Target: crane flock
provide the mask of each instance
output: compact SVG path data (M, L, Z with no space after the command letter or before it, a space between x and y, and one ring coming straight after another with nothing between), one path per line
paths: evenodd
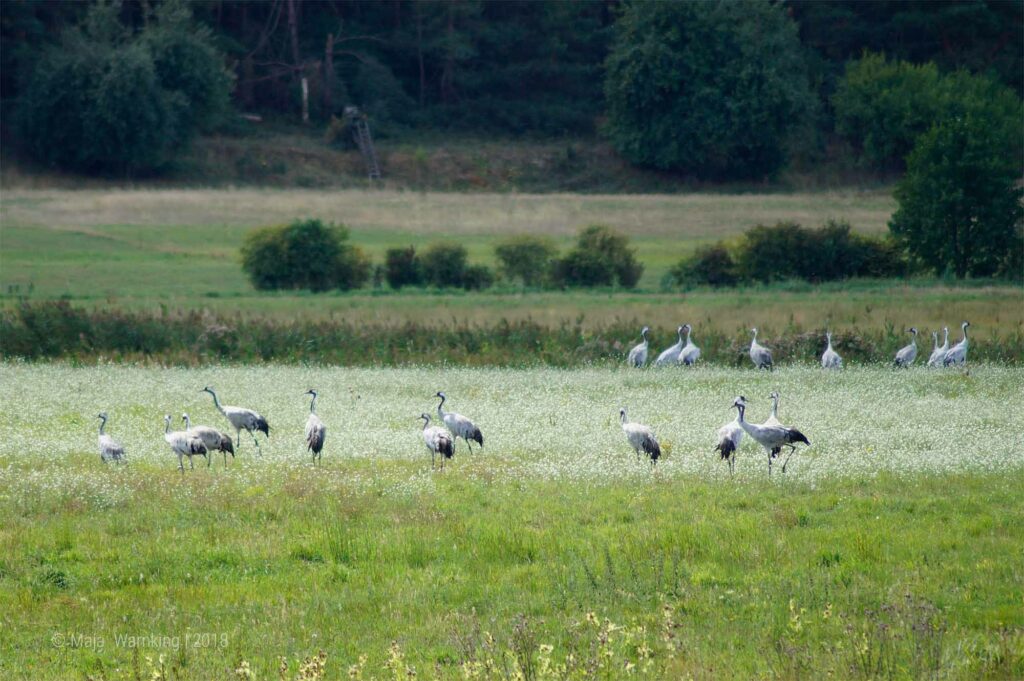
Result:
M225 468L228 454L235 458L235 447L240 447L242 429L249 433L259 455L261 447L256 432L269 437L270 427L266 418L252 409L222 405L214 389L207 385L201 391L211 394L215 407L236 431L235 442L226 434L210 426L193 426L187 413L181 414L185 430L171 431L171 414L164 415L164 440L177 457L179 470L184 473L184 458L189 458L190 469L194 471L193 456L204 456L210 468L212 452L221 451ZM762 424L754 424L746 420L747 398L741 395L735 398L731 406L737 410L735 419L718 429L718 440L714 449L728 465L730 473L734 473L736 455L745 434L762 446L767 455L768 472L771 476L774 462L786 447L789 451L781 466L784 474L798 443L810 446L808 438L798 429L783 424L778 417L780 393L773 390L768 396L771 401L770 414ZM443 409L448 397L440 390L433 395L440 400L436 408L438 425L431 425L432 417L427 413L421 413L423 441L431 456L432 469L440 455L442 471L446 461L454 457L456 440L464 439L471 455L474 440L482 449L484 440L481 428L466 416ZM662 455L662 449L652 427L629 420L626 407L619 410L620 426L638 461L645 456L653 468ZM678 342L659 355L653 366L672 364L692 367L700 356L700 350L693 341L691 324L684 324L677 328ZM968 321L961 324L962 339L950 349L948 342L948 329L943 329L945 336L943 346L938 346L938 332L932 332L934 347L927 366L966 366L968 347ZM311 388L302 394L310 397L309 412L304 431L306 450L312 454L314 464L321 462L327 431L325 424L316 413L318 391ZM104 430L109 419L107 412L97 414L99 421L98 446L102 463L126 463L125 448ZM756 369L774 370L771 351L757 342L757 328L753 328L749 356ZM909 368L916 359L918 329L910 327L911 343L898 351L893 362L896 367ZM627 363L632 369L646 366L649 326L641 330L642 342L629 351ZM832 331L826 331L826 348L821 358L821 368L833 370L842 369L842 359L832 346Z

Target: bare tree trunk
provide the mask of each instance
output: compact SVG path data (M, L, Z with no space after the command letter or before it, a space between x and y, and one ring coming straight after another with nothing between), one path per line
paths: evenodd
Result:
M334 35L329 33L326 39L324 62L324 75L323 94L324 116L329 117L334 113L333 88L335 77L333 62Z
M309 123L308 81L305 73L299 58L297 18L297 10L296 6L299 0L287 0L288 21L291 39L291 48L294 68L299 72L301 81L302 113L302 123Z
M415 2L416 14L417 42L417 54L419 70L419 104L421 108L424 107L426 82L425 75L425 68L423 50L423 29L421 9L421 2Z

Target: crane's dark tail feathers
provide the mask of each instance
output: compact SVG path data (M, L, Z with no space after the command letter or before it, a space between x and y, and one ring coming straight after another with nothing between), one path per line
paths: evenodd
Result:
M776 447L771 450L770 454L770 458L773 459L777 458L780 455L781 451L781 447Z
M788 434L788 438L790 443L802 442L810 446L809 440L799 431L795 429L789 429Z
M323 447L324 443L324 438L314 434L307 440L308 450L312 452L314 455L319 454Z
M197 440L192 443L190 447L190 453L194 454L207 455L207 449L202 442Z
M720 442L715 448L715 451L720 452L721 460L728 460L736 448L732 440L727 438L724 442Z
M453 458L454 454L454 447L452 439L445 437L440 437L438 440L438 452L443 455L444 458L449 459Z
M484 442L483 441L483 437L482 433L478 427L470 434L469 439L476 441L479 445L479 446L483 447Z
M648 437L642 441L642 448L646 454L650 457L652 461L656 461L661 455L660 445L652 438Z
M232 441L230 437L222 435L220 439L220 443L218 448L223 452L230 453L234 459L234 449Z
M268 423L266 419L260 416L256 423L256 430L264 433L268 438L270 428Z

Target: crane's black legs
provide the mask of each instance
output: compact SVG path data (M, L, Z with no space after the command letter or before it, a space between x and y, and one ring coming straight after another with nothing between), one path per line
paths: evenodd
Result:
M782 472L785 473L788 462L791 457L795 451L795 446L791 444L787 445L790 449L790 451L785 460L782 467Z

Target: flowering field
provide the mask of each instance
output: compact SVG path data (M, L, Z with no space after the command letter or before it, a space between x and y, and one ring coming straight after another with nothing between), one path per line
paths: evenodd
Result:
M687 370L229 367L178 369L0 364L0 649L0 676L7 678L277 678L282 658L292 679L304 663L308 678L394 675L412 667L424 678L618 678L628 673L654 678L793 677L1018 677L1024 674L1021 555L1024 550L1024 424L1019 403L1024 368L978 365L970 371L860 367L830 374L810 367L784 367L772 373L720 368ZM272 435L258 458L247 434L226 469L219 453L182 474L162 437L164 413L228 430L203 386L214 385L224 403L254 408L269 420ZM773 388L781 393L780 420L803 431L813 444L769 479L763 450L748 439L742 444L734 477L712 451L736 394L748 397L750 421L764 420ZM486 447L469 455L462 440L445 472L432 471L416 416L435 412L437 390L447 391L450 409L471 417L483 430ZM636 460L617 423L620 406L658 434L664 457L655 468ZM328 430L322 465L313 468L302 438L310 386L320 390L318 411ZM110 413L107 431L125 447L127 466L103 466L95 445L99 411Z

